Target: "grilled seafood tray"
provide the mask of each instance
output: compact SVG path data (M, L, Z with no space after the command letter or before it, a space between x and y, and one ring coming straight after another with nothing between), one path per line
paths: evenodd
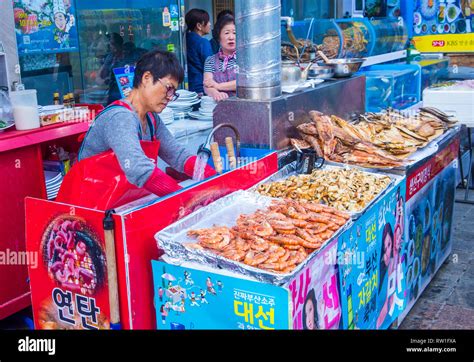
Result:
M323 167L314 170L313 172L316 173L323 171L342 171L347 172L352 171L357 172L361 175L366 175L373 180L380 180L385 179L384 184L380 184L378 192L373 192L374 196L368 197L353 209L343 203L336 202L326 198L327 202L321 199L319 202L334 207L340 211L345 211L349 213L352 219L357 219L361 216L391 188L394 183L403 177L384 171L378 171L371 169L364 168L352 165L340 164L330 161L326 161ZM298 176L309 177L309 175L301 175L296 172L297 162L295 161L284 167L276 173L252 187L248 191L258 192L265 196L274 197L281 197L298 198L298 194L289 195L284 192L272 193L272 190L268 188L268 185L274 183L284 183L290 179ZM325 191L331 190L331 186L339 192L344 193L340 188L340 180L334 179L334 185L328 185ZM294 187L295 183L288 182L288 187ZM310 179L307 184L313 184L316 180ZM327 182L324 178L321 183ZM354 196L346 196L349 199ZM334 195L327 195L329 197Z
M271 248L263 252L255 251L253 245L246 252L245 260L237 258L231 259L224 253L201 247L203 239L196 240L196 236L203 230L234 229L239 227L242 217L252 217L256 215L265 215L274 204L282 204L282 200L260 195L258 193L240 190L228 195L194 212L155 234L158 247L164 251L166 255L173 259L194 262L207 265L213 268L222 269L241 274L262 282L280 285L288 282L301 270L305 268L314 255L324 248L328 243L339 235L351 225L350 215L345 212L346 218L335 228L331 229L329 238L320 240L320 244L316 248L311 245L298 246L305 256L296 263L292 264L290 269L268 270L264 264L256 265L247 261L248 256L256 258L263 253L268 253L272 247L275 252L295 253L299 250L291 251L285 249L286 245L270 242ZM248 242L241 238L239 242ZM279 231L273 235L280 236ZM289 235L295 238L299 238L295 235ZM275 259L272 265L277 265ZM250 224L253 220L247 220ZM263 238L257 237L257 241Z

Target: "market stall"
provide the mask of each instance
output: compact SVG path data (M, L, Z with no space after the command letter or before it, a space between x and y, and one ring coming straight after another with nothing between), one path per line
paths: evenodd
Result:
M246 192L236 192L221 199L169 226L156 234L157 246L166 252L160 259L152 262L153 268L157 329L384 329L398 326L450 252L457 155L459 143L459 127L454 127L431 141L428 147L414 153L404 167L375 170L334 163L325 166L309 175L298 174L298 162L288 165ZM320 238L323 234L313 229L312 220L328 224L330 219L305 214L311 209L325 213L335 206L338 213L348 212L349 218L325 238ZM289 262L280 247L289 246L303 247L306 252L299 262ZM179 289L179 298L169 296L168 288ZM241 229L250 225L254 231L253 236ZM363 190L370 185L365 192L353 190L360 182ZM264 226L268 223L274 232L265 233ZM322 202L328 206L315 206L313 202ZM227 238L225 230L233 230ZM278 203L285 199L285 207ZM332 220L339 219L334 213Z

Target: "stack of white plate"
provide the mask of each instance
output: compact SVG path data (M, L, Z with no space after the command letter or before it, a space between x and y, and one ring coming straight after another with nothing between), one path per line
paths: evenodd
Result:
M192 92L185 90L181 89L176 92L179 94L179 98L176 101L168 103L168 107L172 108L174 112L175 119L181 118L181 112L186 114L191 111L194 105L199 103L200 100L196 92Z
M44 171L46 184L47 196L48 200L55 199L57 195L64 177L62 175L60 172L48 171Z
M217 104L213 98L208 96L203 96L201 99L201 105L198 111L188 113L190 114L188 115L199 120L212 120L213 118L213 111Z
M167 125L172 123L174 119L174 113L173 109L167 107L160 113L160 117L164 124Z

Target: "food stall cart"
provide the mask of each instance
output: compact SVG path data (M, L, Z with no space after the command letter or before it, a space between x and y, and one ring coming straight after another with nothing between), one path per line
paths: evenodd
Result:
M277 170L277 155L272 152L241 148L240 156L248 161L237 168L159 199L151 195L115 209L112 215L114 227L113 231L115 258L107 252L103 221L106 216L106 210L96 210L34 198L26 198L26 241L28 251L40 253L37 269L29 267L32 301L35 327L39 329L53 329L84 328L91 329L116 327L117 320L111 321L112 316L119 316L122 329L151 329L155 327L151 266L151 260L159 257L160 253L155 245L153 234L196 209L236 190L249 188L258 180L264 179ZM118 298L111 303L109 293L114 283L118 286ZM168 294L176 299L180 293L169 289ZM221 156L225 157L225 147L221 149ZM110 276L117 274L116 282Z

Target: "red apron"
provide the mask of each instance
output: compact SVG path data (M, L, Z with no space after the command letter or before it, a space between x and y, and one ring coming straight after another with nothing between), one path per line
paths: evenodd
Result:
M113 151L110 150L80 161L66 174L59 191L56 201L59 202L93 209L106 210L114 208L150 194L151 193L130 183L127 179ZM145 155L156 162L160 145L160 142L155 138L156 126L156 120L150 112L147 116L148 122L152 136L152 141L139 141L145 154ZM116 101L101 112L96 118L94 122L100 121L100 116L104 113L113 108L119 106L132 110L130 106L126 103L121 101ZM140 139L143 137L139 134Z

